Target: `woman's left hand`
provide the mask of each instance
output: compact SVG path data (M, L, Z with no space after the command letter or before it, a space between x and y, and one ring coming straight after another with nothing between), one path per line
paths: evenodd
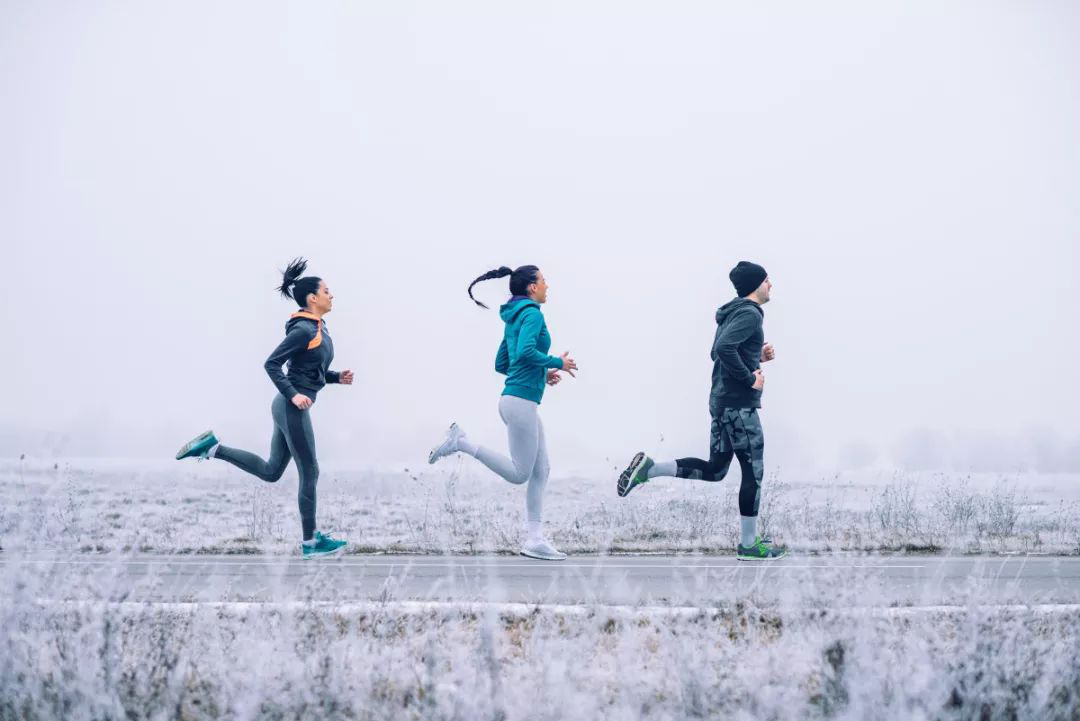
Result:
M558 370L552 369L547 370L547 385L552 386L557 385L561 380Z
M352 370L345 370L341 372L339 380L340 383L346 385L352 385L354 377Z

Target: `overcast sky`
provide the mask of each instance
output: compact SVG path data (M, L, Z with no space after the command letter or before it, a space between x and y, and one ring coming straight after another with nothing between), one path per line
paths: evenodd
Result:
M415 462L455 419L482 443L504 448L493 359L503 330L496 313L473 307L464 291L471 278L498 265L538 264L552 285L545 313L557 353L572 351L582 373L547 394L542 409L555 466L620 465L638 448L674 456L706 454L714 309L734 296L726 273L741 258L764 264L775 286L764 324L778 359L766 367L765 424L769 464L795 470L866 464L1080 467L1080 316L1076 297L1080 236L1080 16L1076 3L352 2L6 2L0 3L0 236L3 240L3 409L0 453L168 457L193 434L212 426L226 442L266 452L273 390L261 367L293 307L272 292L288 259L303 254L337 297L329 322L339 368L355 370L357 385L321 393L313 418L324 465ZM505 280L476 287L490 305L506 300Z

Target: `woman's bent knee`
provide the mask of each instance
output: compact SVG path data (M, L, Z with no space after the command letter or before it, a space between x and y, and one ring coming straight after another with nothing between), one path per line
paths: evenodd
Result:
M515 471L513 475L507 478L506 480L515 485L522 485L528 482L532 474L532 469L525 470L515 467Z
M267 465L259 476L263 481L273 483L281 479L287 468L288 462L273 466Z

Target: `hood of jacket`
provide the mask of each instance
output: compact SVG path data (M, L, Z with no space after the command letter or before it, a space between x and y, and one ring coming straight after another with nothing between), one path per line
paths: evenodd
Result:
M540 305L534 301L527 298L517 299L513 299L502 305L499 310L500 316L504 323L509 324L513 322L520 313L529 307L535 307L539 309Z
M763 316L764 314L763 308L757 303L747 298L737 298L730 301L719 308L716 313L716 321L718 325L723 325L727 319L744 308L750 306Z

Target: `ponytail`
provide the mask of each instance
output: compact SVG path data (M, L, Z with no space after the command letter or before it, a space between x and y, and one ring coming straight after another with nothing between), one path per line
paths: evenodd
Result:
M307 261L299 257L292 260L283 272L283 283L276 289L286 298L290 298L293 294L292 287L304 273L307 267Z
M487 309L488 306L473 297L472 289L478 282L510 276L509 289L512 296L525 296L528 292L528 286L536 282L539 271L538 267L534 265L525 265L513 270L506 266L488 272L478 277L469 285L468 292L470 297L479 307Z
M488 280L501 278L512 275L515 272L505 265L497 269L492 270L478 277L469 285L468 290L469 297L481 308L487 309L488 306L474 297L472 290L477 283Z
M304 309L307 305L307 297L318 292L322 278L312 276L308 277L302 277L307 268L307 261L300 256L291 261L283 272L283 282L276 290L280 292L283 297L294 299L298 306Z

